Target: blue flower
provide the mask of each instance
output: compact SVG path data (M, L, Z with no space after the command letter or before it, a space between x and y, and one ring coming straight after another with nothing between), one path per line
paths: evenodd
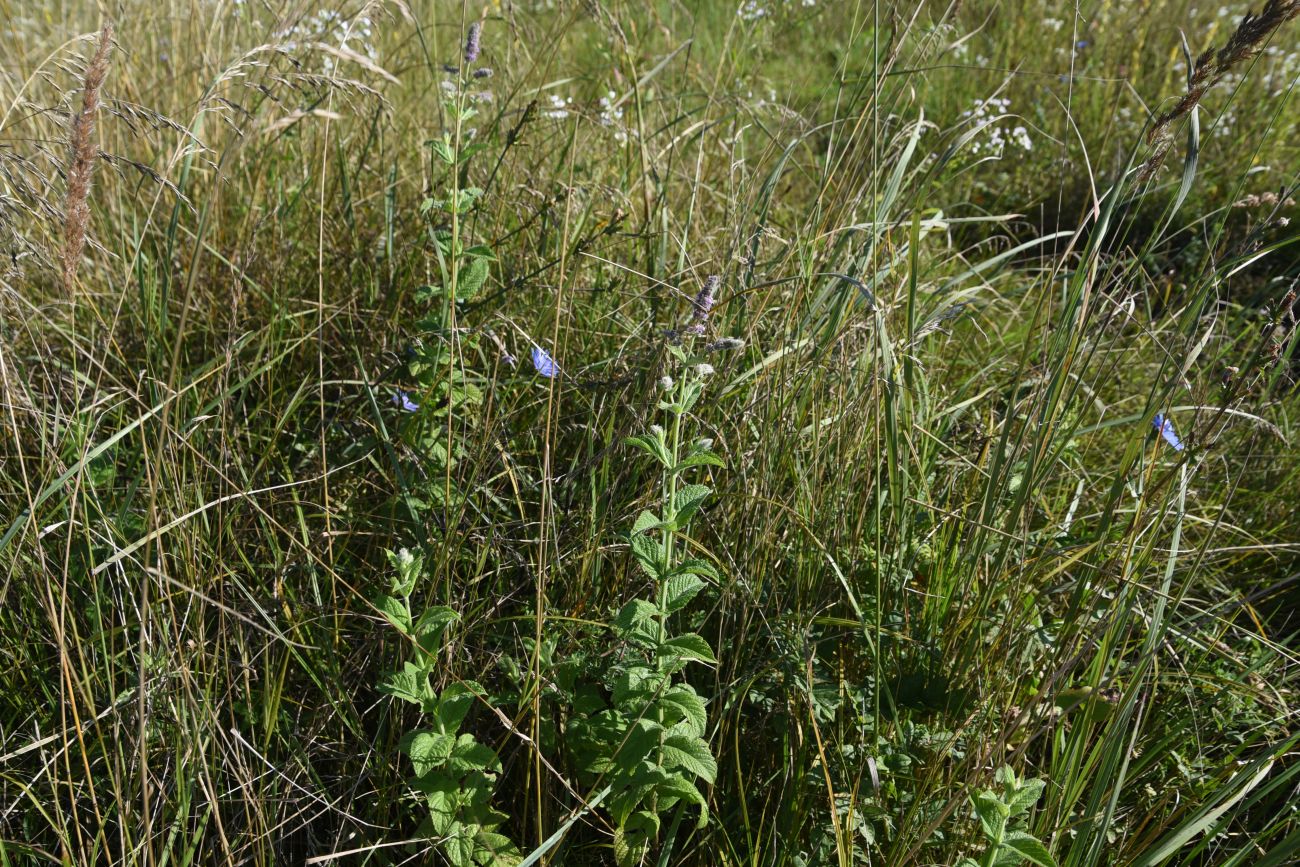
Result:
M533 365L539 374L545 377L554 377L558 370L558 366L554 360L547 351L538 346L534 345L531 352L531 358Z
M392 403L404 412L416 412L419 408L419 404L413 400L407 392L399 390L392 396Z
M1153 419L1153 423L1156 429L1168 444L1176 450L1180 452L1184 450L1184 444L1178 436L1170 420L1166 418L1163 414L1157 413Z

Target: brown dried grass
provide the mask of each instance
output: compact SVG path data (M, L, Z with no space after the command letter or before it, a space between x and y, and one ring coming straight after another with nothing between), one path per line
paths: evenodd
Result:
M62 274L65 290L71 293L86 240L86 232L90 218L89 197L98 148L93 141L95 121L99 107L101 89L107 73L114 29L111 22L106 22L101 30L98 46L85 72L81 110L72 118L70 126L70 160L67 178L67 193L65 209L65 236L62 254Z

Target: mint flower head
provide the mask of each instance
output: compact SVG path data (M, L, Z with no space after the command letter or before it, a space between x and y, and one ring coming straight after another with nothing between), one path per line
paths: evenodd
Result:
M711 274L705 281L692 303L693 313L691 322L685 330L689 334L701 335L705 333L709 315L716 301L716 293L720 283L720 276Z
M464 51L464 58L466 66L472 64L478 59L480 51L481 22L476 21L470 24L467 35Z

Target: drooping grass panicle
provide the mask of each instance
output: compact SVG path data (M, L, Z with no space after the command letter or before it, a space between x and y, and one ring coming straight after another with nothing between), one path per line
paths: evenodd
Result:
M107 21L101 30L98 46L85 72L81 109L72 119L70 126L70 154L65 211L65 239L62 255L62 272L65 291L71 291L84 246L89 218L89 194L98 149L93 140L95 118L98 112L101 89L107 73L114 26Z
M1173 143L1172 124L1192 112L1199 104L1207 92L1234 67L1258 54L1273 34L1286 23L1300 15L1300 0L1268 0L1259 15L1246 14L1231 37L1217 52L1212 48L1206 50L1198 57L1190 75L1185 93L1175 106L1160 116L1147 134L1147 141L1153 150L1138 171L1139 183L1152 178L1163 164Z

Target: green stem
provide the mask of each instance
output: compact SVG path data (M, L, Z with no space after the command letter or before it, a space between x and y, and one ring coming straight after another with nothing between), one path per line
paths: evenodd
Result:
M664 530L662 546L661 575L666 575L673 565L676 530L670 525L677 519L675 505L677 485L677 474L673 470L679 461L682 414L681 409L673 409L669 442L669 466L664 468L663 483L664 501L663 518L670 526ZM659 621L659 642L667 639L667 600L665 596L664 581L660 580L656 594L660 614ZM676 387L674 406L681 407L684 403L686 392L686 377L682 376Z

